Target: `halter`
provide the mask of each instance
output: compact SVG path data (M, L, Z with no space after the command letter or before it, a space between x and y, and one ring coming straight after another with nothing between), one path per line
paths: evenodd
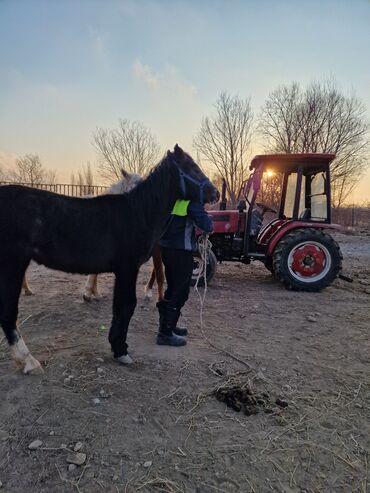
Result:
M181 170L178 163L174 160L173 161L175 164L179 171L180 181L180 188L182 193L185 198L186 196L186 184L185 180L187 180L199 186L200 202L202 204L204 204L203 196L204 194L204 189L205 185L210 184L211 184L210 180L206 177L200 181L194 178Z

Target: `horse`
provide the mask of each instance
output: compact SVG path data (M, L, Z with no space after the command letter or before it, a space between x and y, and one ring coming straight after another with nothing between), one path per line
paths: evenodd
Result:
M219 198L219 192L191 157L176 144L173 152L169 151L144 180L128 193L120 195L103 195L88 199L68 197L50 192L17 185L0 186L0 322L16 363L27 373L42 371L40 363L32 356L17 327L18 305L24 274L29 263L33 260L49 268L66 272L83 274L113 272L115 276L111 324L108 337L113 356L118 363L129 364L133 361L128 354L127 335L129 324L136 306L136 281L140 266L150 258L154 247L165 228L176 200L181 199L215 203Z
M145 298L152 298L152 290L155 280L157 280L158 296L158 302L164 299L164 274L163 267L159 245L156 245L153 250L152 258L153 262L153 267L150 279L144 288ZM142 182L143 178L137 174L129 173L123 169L121 169L122 179L118 182L112 185L104 194L118 194L127 193L140 183ZM90 302L93 298L97 299L99 298L99 294L97 286L98 276L97 274L90 274L86 282L83 297L85 301ZM27 296L27 292L25 289L25 293Z
M162 260L159 246L157 244L154 248L152 256L153 264L152 272L149 280L144 289L145 297L148 299L152 297L152 291L154 283L157 279L158 297L158 301L161 301L164 297L164 276ZM116 183L113 184L104 194L119 194L126 193L135 187L139 183L142 181L142 177L133 173L129 173L123 169L121 169L122 179ZM98 275L96 274L90 274L87 279L84 290L83 297L84 300L90 302L93 297L98 300L99 296L97 285ZM22 288L26 296L31 296L33 293L29 285L26 272L22 284Z

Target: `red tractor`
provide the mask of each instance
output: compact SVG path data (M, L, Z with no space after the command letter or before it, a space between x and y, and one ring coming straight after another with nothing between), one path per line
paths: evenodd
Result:
M250 165L251 174L243 186L237 210L225 210L225 192L219 210L208 212L212 216L214 232L210 237L212 248L207 265L207 280L211 281L215 274L217 261L238 261L248 264L253 260L259 260L289 289L304 291L319 291L329 285L341 271L342 257L338 243L323 230L333 230L341 228L331 223L330 176L330 164L336 156L332 154L278 154L255 156ZM281 178L280 193L280 203L278 210L258 201L264 177L276 174ZM204 268L200 259L195 259L193 279L197 278L199 274ZM273 213L274 217L266 222L265 213Z

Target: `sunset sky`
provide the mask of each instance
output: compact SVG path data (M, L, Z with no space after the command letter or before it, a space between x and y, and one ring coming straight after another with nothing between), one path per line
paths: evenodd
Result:
M250 97L256 115L270 92L279 85L296 81L304 86L311 81L334 77L342 92L349 94L353 92L366 104L370 119L370 2L366 0L260 0L197 0L104 0L0 0L0 163L10 165L19 156L29 153L38 154L45 166L58 170L59 181L69 181L71 172L89 162L96 163L96 155L91 144L93 132L98 127L115 128L120 117L142 121L156 136L163 150L170 148L177 142L191 152L193 137L199 128L202 117L210 113L219 93L224 90L242 97ZM359 202L370 199L370 170L350 199ZM262 150L256 142L253 149L254 155Z

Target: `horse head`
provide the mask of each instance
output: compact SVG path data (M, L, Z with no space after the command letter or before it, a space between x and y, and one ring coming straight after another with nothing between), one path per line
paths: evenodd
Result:
M122 168L121 170L122 178L121 180L115 183L108 189L107 194L121 194L126 193L130 191L143 181L142 177L136 174L128 172Z
M179 185L181 196L184 199L205 203L213 203L219 201L220 195L217 189L203 172L197 163L192 159L190 155L185 152L176 144L173 152L169 151L167 153L167 159L177 167L179 175Z

